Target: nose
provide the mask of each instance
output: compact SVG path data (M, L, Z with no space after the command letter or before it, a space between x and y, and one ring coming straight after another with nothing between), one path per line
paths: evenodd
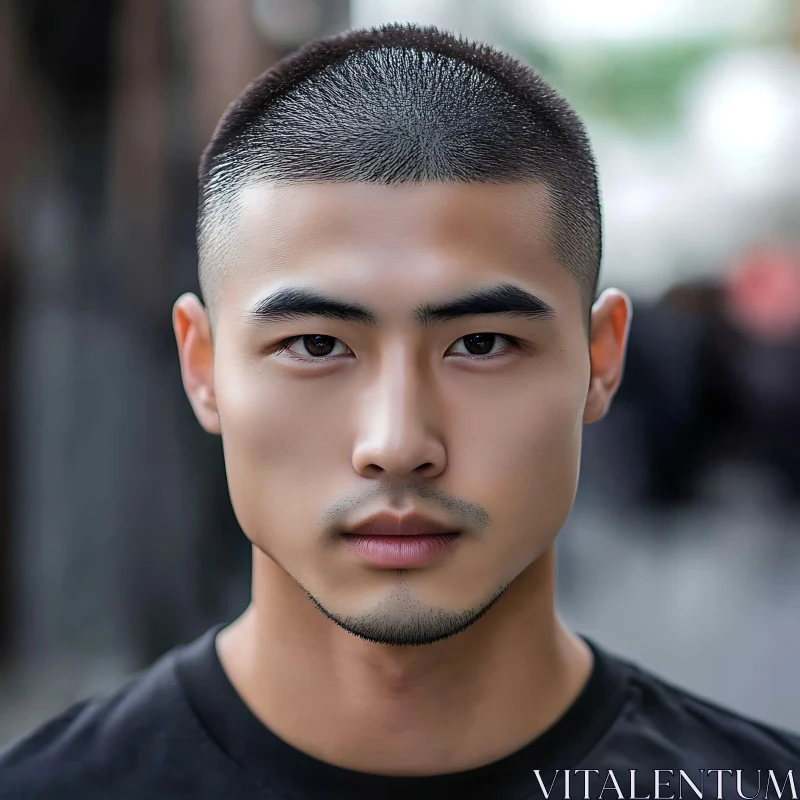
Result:
M353 453L353 467L363 477L401 480L437 477L446 467L446 450L441 438L435 431L431 421L435 414L434 404L419 375L418 368L399 357L393 364L387 366L376 385L365 394L358 412L357 438Z

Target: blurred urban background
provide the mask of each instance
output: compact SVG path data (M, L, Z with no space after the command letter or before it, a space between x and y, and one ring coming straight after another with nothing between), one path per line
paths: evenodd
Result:
M599 161L605 208L604 283L629 291L635 306L626 378L610 416L587 430L579 500L558 545L560 614L576 629L695 692L772 723L800 730L800 148L800 5L792 0L112 0L0 0L0 464L0 745L89 693L112 687L168 649L243 611L249 596L249 548L229 505L220 441L202 432L183 393L170 318L172 302L183 291L196 289L194 226L197 160L219 116L250 78L311 37L394 20L432 23L500 46L526 59L572 101L589 126Z

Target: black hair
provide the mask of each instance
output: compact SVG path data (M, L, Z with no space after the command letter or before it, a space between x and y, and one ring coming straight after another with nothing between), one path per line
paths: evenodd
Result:
M596 166L584 126L570 105L528 65L487 45L469 41L432 27L392 24L316 40L288 56L253 81L225 112L201 158L199 173L198 245L201 251L200 282L207 303L213 287L213 258L204 259L201 252L216 238L216 225L224 225L225 216L214 212L234 200L238 190L250 180L365 182L392 184L420 182L508 182L528 179L548 186L554 249L561 263L575 277L589 305L596 293L601 257L601 214Z

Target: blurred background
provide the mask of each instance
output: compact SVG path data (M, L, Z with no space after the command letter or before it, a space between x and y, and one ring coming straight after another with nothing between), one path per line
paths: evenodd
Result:
M194 237L197 161L218 117L249 79L309 38L395 20L431 23L497 44L531 63L572 102L588 124L599 162L605 209L604 284L630 292L635 307L626 377L610 416L587 430L579 500L559 543L559 602L562 617L576 629L680 685L749 715L800 731L800 234L800 4L791 0L204 0L0 0L0 466L0 746L92 692L113 687L172 647L243 611L249 596L249 548L230 508L220 441L202 432L183 393L170 318L172 303L182 291L197 291Z

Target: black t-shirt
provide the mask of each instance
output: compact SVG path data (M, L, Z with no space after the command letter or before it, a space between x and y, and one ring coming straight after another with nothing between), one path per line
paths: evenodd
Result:
M190 645L175 649L119 689L77 704L0 753L0 799L5 800L212 800L300 800L326 798L333 800L406 800L484 798L491 800L521 800L525 798L652 798L796 798L800 792L800 737L744 718L675 687L584 638L595 656L593 672L579 697L550 729L522 749L490 765L459 773L428 777L385 777L350 771L320 761L290 746L267 729L249 710L227 678L216 653L217 626Z

